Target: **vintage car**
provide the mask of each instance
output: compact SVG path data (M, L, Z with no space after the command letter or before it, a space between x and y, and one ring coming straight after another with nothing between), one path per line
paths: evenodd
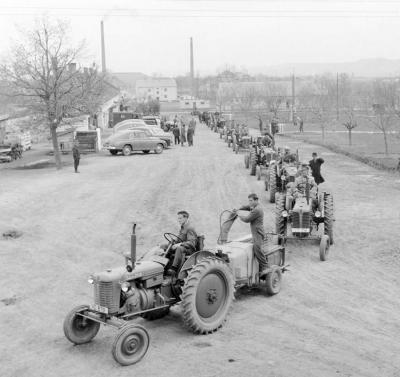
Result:
M141 151L146 154L153 150L157 154L162 153L167 144L165 141L160 139L159 137L153 136L148 132L143 131L145 130L127 130L125 131L121 131L111 136L107 139L103 145L105 149L109 150L112 155L118 154L118 152L122 152L124 156L129 156L132 151Z
M160 128L155 126L142 126L136 125L132 127L129 129L134 130L140 130L145 131L148 136L154 136L159 138L167 143L167 147L170 147L173 142L173 135L170 133L164 131Z

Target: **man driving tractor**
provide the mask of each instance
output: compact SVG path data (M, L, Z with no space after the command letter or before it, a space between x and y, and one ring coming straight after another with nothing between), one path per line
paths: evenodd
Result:
M167 275L175 276L182 263L184 259L185 255L190 255L196 251L197 235L196 231L189 221L189 212L182 210L177 213L178 217L178 222L180 225L180 229L178 237L181 242L175 243L171 246L170 250L175 251L171 267L167 270ZM159 247L164 250L167 250L169 244L164 244Z
M291 163L296 162L297 158L296 154L291 152L290 148L287 146L285 146L284 149L284 153L282 157L282 162Z
M250 223L250 226L253 239L253 251L254 255L259 262L259 266L260 276L265 275L268 265L266 257L263 252L262 249L263 242L265 238L265 233L263 223L264 213L261 207L258 202L258 198L256 194L252 193L253 194L248 195L248 202L250 203L239 208L239 210L251 211L248 215L244 216L238 214L239 217L243 222ZM234 208L233 212L235 213L238 211Z
M304 197L306 194L307 182L309 186L309 196L312 201L313 208L315 209L317 205L317 186L313 177L309 175L309 168L308 163L302 163L301 168L300 175L295 180L295 182L288 185L288 194L286 198L286 208L291 209L293 203L293 199L295 200L299 197Z

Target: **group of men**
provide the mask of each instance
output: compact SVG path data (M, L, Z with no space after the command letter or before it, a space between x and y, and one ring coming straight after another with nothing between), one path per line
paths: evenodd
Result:
M193 116L188 123L188 128L186 132L186 122L184 118L178 119L177 115L174 116L172 132L174 136L174 141L175 145L179 145L184 146L187 140L189 146L193 146L193 140L195 132L196 126L196 121Z

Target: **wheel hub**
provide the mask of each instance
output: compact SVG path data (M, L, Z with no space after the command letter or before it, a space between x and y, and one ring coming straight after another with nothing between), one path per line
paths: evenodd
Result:
M218 297L217 294L216 289L209 289L207 293L207 299L209 303L209 304L213 304L217 301Z
M203 278L200 282L197 290L196 297L196 308L199 315L204 319L208 319L214 316L224 305L226 301L227 297L227 288L225 280L221 275L214 273L210 273Z
M136 353L140 345L140 339L135 335L131 335L126 338L122 346L122 349L125 354L130 355Z

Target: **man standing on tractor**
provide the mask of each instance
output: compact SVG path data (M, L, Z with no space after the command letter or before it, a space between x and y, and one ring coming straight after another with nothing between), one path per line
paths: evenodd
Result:
M247 216L238 215L243 222L250 223L250 225L253 241L253 252L259 263L260 276L265 275L264 271L268 266L266 257L263 252L262 248L263 242L265 238L265 234L263 222L264 214L263 210L258 202L258 196L253 193L248 196L249 204L243 206L238 209L241 210L251 211ZM235 213L238 211L234 208L233 212Z
M171 276L175 276L183 261L185 255L190 255L195 252L196 248L197 238L197 234L194 228L189 221L189 213L186 211L180 211L177 213L178 217L178 222L180 225L179 238L183 241L180 243L176 243L170 248L175 251L174 258L171 267L166 273ZM161 247L166 249L166 244Z
M324 179L321 174L321 166L324 162L324 161L320 156L318 159L316 151L315 153L314 151L312 154L312 160L309 161L309 165L311 169L312 175L314 178L317 185L318 185L324 182Z
M267 131L264 131L263 134L263 136L261 140L261 145L268 147L273 147L274 145L274 140L273 136Z

